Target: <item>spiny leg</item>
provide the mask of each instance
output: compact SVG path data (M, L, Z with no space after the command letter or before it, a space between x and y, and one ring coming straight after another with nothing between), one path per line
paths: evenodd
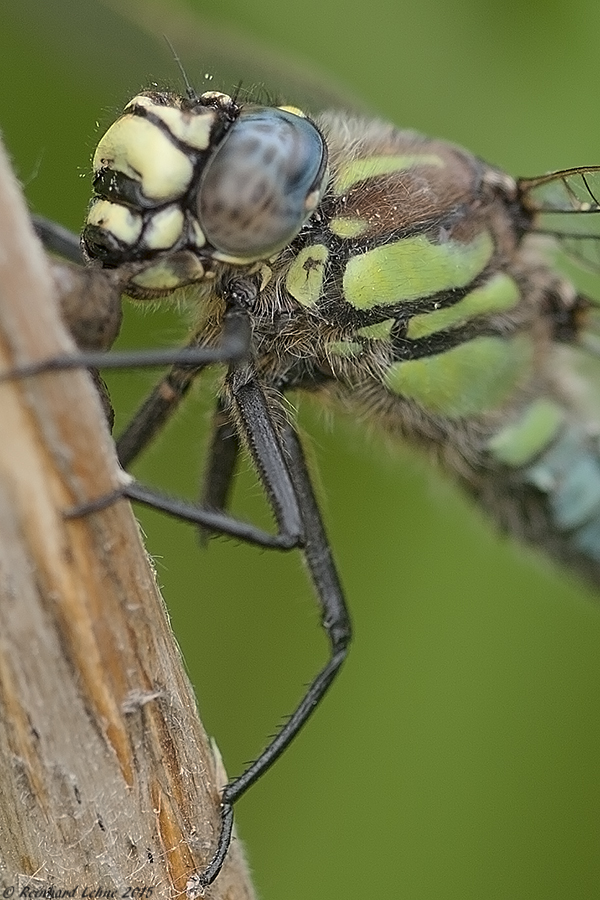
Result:
M82 265L84 261L81 249L80 237L68 229L40 215L32 215L32 221L36 232L42 243L46 249L76 264Z
M216 346L190 345L182 348L156 349L137 351L105 352L87 351L54 357L22 365L0 374L0 382L10 380L29 377L48 372L82 368L118 369L159 367L166 365L173 365L179 367L200 368L217 363L229 363L243 360L249 353L251 338L251 323L246 309L232 303L224 313L222 334L219 342Z
M234 364L230 368L226 381L238 413L248 447L276 521L277 531L271 534L220 510L203 507L163 495L132 480L124 484L121 490L122 495L178 518L201 526L207 530L229 535L260 546L287 550L304 545L303 521L298 506L295 488L288 469L285 454L273 423L266 398L252 368L246 365L238 366ZM80 514L88 511L89 504L75 511Z
M88 352L43 360L17 367L0 375L0 381L37 375L44 372L100 365L104 368L124 368L141 364L150 366L170 362L190 366L193 370L213 362L228 362L245 358L249 352L251 337L251 326L247 310L237 302L236 296L232 291L229 304L224 314L221 340L216 347L198 346L179 349L117 354ZM294 503L291 486L281 495L285 500L282 519L278 519L280 533L273 535L217 511L207 510L166 497L137 484L132 480L111 494L89 501L68 511L67 516L77 517L102 508L120 497L125 496L202 526L212 531L217 531L263 546L288 549L297 545L300 538L300 518Z
M295 488L289 472L284 451L274 425L265 395L251 367L234 365L230 369L226 382L250 453L277 525L277 534L271 534L233 517L219 509L210 509L162 495L133 481L124 485L121 492L129 498L161 510L173 516L199 525L211 531L230 535L262 546L289 549L304 545L303 524L297 501Z
M211 509L225 511L228 506L241 448L238 433L221 399L218 399L213 416L211 436L207 459L204 469L202 485L199 500L200 505ZM211 536L211 532L204 528L199 528L199 538L201 546L205 546Z
M240 443L237 431L230 418L221 400L218 400L214 413L211 439L201 495L201 505L222 510L227 508L240 450Z
M266 398L249 384L231 385L240 425L249 439L249 446L268 497L273 495L271 460L278 459L282 449L292 478L295 496L302 518L304 534L303 548L310 575L322 612L322 623L330 640L330 656L328 662L312 682L299 705L285 724L256 760L239 776L226 785L221 796L222 826L216 852L205 871L193 879L195 887L202 890L215 880L225 860L233 828L233 805L257 779L267 771L285 750L307 721L331 685L347 655L351 634L351 625L340 581L328 542L299 439L291 424L286 425L280 438L268 409ZM264 403L261 422L257 434L256 425L257 404L261 395ZM268 421L271 428L264 429Z
M174 413L189 390L194 380L201 373L202 368L183 368L174 366L154 388L116 441L117 454L121 464L125 469L141 453L161 430ZM237 433L220 399L214 413L208 457L203 479L203 485L199 500L199 506L221 511L226 510L240 449ZM201 526L199 530L200 542L205 545L211 531Z
M121 464L125 469L148 446L175 412L188 392L195 379L206 366L189 367L175 365L156 385L134 415L116 441L117 454ZM199 348L196 339L186 345L186 349Z

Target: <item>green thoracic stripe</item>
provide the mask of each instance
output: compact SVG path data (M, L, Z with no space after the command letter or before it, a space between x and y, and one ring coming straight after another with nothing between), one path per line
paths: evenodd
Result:
M391 366L386 377L387 387L395 394L414 401L429 412L453 418L458 418L481 414L499 407L516 387L531 365L533 350L530 340L523 334L509 339L492 336L480 336L457 346L443 353L415 360L399 361Z
M496 313L512 308L518 303L520 294L517 284L508 274L500 272L494 274L487 282L476 288L452 306L415 316L410 320L407 331L407 337L411 339L423 338L433 333L464 323L470 319L480 315Z
M338 237L345 239L352 239L358 237L370 228L370 223L365 219L357 217L351 217L339 216L331 219L329 223L329 228L332 233Z
M550 400L541 399L531 403L517 421L505 426L489 441L488 448L495 458L503 464L514 467L525 465L541 453L555 437L564 422L564 412L558 404Z
M325 270L325 266L329 253L326 245L316 244L304 248L297 254L286 275L286 287L289 293L300 303L305 306L311 306L317 303L321 295Z
M494 252L493 240L487 231L482 231L469 243L450 241L443 243L432 243L423 235L402 239L351 257L346 266L343 279L344 294L346 301L356 308L365 309L380 304L397 303L468 285L484 268Z
M334 193L338 196L343 195L354 185L369 178L391 174L420 166L427 166L444 167L444 162L438 155L429 153L420 153L383 156L376 156L354 159L342 165L334 176L333 187Z
M360 339L360 337L375 341L389 341L391 336L391 331L396 321L393 317L386 320L357 328L354 332L354 336ZM327 350L328 354L338 357L355 357L359 356L364 352L365 348L362 342L352 339L344 341L332 341L327 344Z
M351 358L356 357L362 354L364 350L363 346L360 342L346 341L331 341L326 346L327 352L330 356L346 358Z
M356 329L356 335L375 340L382 340L389 339L391 334L391 330L396 321L394 318L390 318L370 325L360 327Z

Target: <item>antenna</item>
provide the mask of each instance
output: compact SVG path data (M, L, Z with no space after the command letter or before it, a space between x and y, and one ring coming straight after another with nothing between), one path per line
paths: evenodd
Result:
M189 100L198 102L199 98L196 92L190 83L187 74L177 53L173 45L167 36L163 34L165 40L179 69L186 88L186 94Z

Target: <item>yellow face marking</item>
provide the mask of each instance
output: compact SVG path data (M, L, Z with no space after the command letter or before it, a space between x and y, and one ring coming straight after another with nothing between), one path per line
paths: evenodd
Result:
M178 265L178 260L166 258L148 267L131 279L132 284L149 291L170 291L194 281L201 281L205 275L203 265L197 260L185 258L185 265Z
M209 146L211 133L216 119L216 111L209 109L202 110L194 113L171 107L154 104L151 108L154 115L163 121L173 135L175 137L193 149L204 150Z
M205 91L201 96L202 100L216 101L222 106L228 106L232 105L233 101L230 95L228 95L225 93L217 91Z
M406 154L383 156L375 156L352 160L341 165L337 172L333 181L334 194L338 196L345 194L354 185L369 178L396 173L418 166L428 166L443 167L443 160L435 154Z
M331 219L329 226L331 232L337 236L346 239L356 238L369 229L369 223L365 220L360 218L344 217L339 216Z
M100 140L93 159L93 168L95 173L106 167L126 175L139 183L146 198L160 202L166 202L179 198L189 186L193 172L192 164L186 155L176 147L160 129L147 120L138 116L126 115L115 122Z
M195 247L200 248L204 247L206 243L206 238L199 224L195 220L192 227L193 235L193 240Z
M153 216L148 227L145 232L144 237L144 245L150 249L155 250L167 249L173 246L177 240L181 237L184 221L184 216L182 211L176 206L170 206L160 211Z
M395 394L414 401L425 410L454 419L486 413L502 405L529 370L533 355L533 346L526 336L519 335L510 339L488 336L479 337L459 345L443 353L415 360L399 361L391 366L386 376L387 387Z
M286 287L289 293L300 303L305 306L311 306L317 303L321 296L325 270L325 264L328 258L328 249L323 245L316 244L305 248L299 252L289 269L286 276Z
M404 239L378 247L365 253L355 255L348 261L343 278L344 295L347 302L359 309L367 309L376 305L408 301L444 290L463 287L471 282L475 276L481 272L493 254L494 247L492 239L487 231L482 231L469 244L450 241L439 244L432 243L423 235Z
M421 338L442 330L461 324L479 315L488 314L499 312L512 308L517 305L520 295L518 287L514 280L504 273L496 273L484 284L472 291L452 306L427 313L416 315L410 320L407 331L407 337L411 339Z
M91 204L86 220L87 224L97 226L108 232L127 245L132 246L138 241L142 228L142 219L140 215L133 212L127 207L104 200L96 200Z
M124 110L138 106L138 107L149 108L155 107L156 103L149 97L144 95L136 95L132 100L127 103Z

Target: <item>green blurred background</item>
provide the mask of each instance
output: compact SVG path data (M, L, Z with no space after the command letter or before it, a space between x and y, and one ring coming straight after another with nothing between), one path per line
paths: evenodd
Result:
M424 900L600 897L600 613L590 592L544 560L498 535L444 480L404 447L392 450L339 419L328 420L303 402L301 420L315 459L328 527L353 614L356 639L347 667L312 722L275 769L238 804L237 820L263 900L367 894ZM198 89L264 86L291 102L324 104L329 93L344 105L359 104L398 123L456 141L514 174L532 175L554 168L600 162L600 120L596 106L600 4L595 0L508 2L504 0L371 0L365 5L341 0L188 0L185 19L169 5L115 3L115 11L91 0L0 0L0 124L32 207L74 229L80 228L90 190L89 162L96 140L125 101L152 81L180 88L180 77L160 34L170 37ZM281 556L218 540L201 552L192 528L140 509L139 514L208 730L215 735L231 775L257 753L325 657L325 645L298 554ZM210 402L199 389L164 436L135 470L140 478L177 494L194 496ZM129 308L121 345L171 344L186 331L176 315ZM110 378L121 423L157 376L143 372ZM235 505L244 515L264 522L264 504L250 471L240 476ZM314 82L305 89L294 86L296 63Z

